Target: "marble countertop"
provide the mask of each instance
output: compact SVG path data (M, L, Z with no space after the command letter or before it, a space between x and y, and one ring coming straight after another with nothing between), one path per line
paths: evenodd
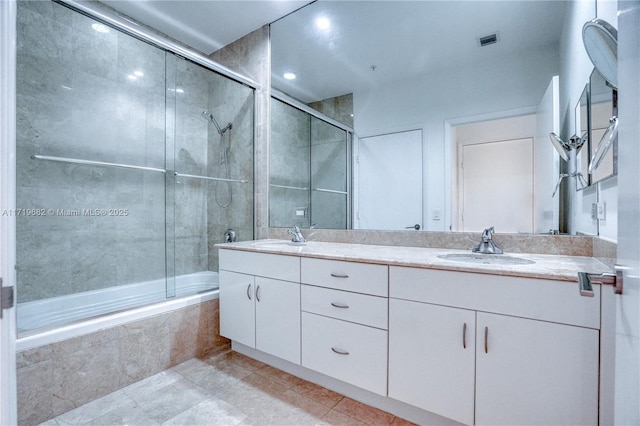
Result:
M231 243L217 244L216 248L266 253L358 262L456 271L568 281L578 281L577 272L585 272L598 274L612 270L604 264L593 257L548 255L521 253L505 253L510 257L530 260L536 262L531 264L487 264L443 259L437 256L456 253L469 255L469 251L447 249L339 243L310 241L299 245L287 240L266 239Z

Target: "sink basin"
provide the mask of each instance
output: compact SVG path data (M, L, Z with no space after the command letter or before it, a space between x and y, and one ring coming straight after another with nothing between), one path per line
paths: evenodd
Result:
M265 249L272 248L277 249L286 246L294 246L299 247L307 245L307 242L302 243L298 243L289 241L284 241L280 242L263 242L255 243L256 247L267 248Z
M448 254L436 256L440 259L461 262L476 264L499 265L524 265L535 264L535 261L528 259L506 255L490 254L468 253L452 253Z

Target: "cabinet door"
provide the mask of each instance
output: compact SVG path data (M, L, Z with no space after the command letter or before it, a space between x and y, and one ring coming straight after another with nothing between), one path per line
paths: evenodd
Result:
M455 420L465 424L473 424L474 418L475 330L475 311L401 300L389 299L389 397L393 398Z
M300 284L259 277L255 277L256 323L256 349L263 351L294 363L300 364L300 354L301 350L300 333Z
M598 330L485 313L477 313L476 406L476 425L594 425L598 423L598 365L599 335Z
M255 320L254 297L254 276L221 270L219 277L220 333L221 335L230 339L251 347L255 347Z

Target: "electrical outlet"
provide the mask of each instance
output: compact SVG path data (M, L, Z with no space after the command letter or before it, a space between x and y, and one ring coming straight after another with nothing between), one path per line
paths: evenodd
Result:
M603 203L597 203L597 219L600 220L606 220L606 203L602 202Z
M440 209L434 209L432 212L432 220L440 220Z

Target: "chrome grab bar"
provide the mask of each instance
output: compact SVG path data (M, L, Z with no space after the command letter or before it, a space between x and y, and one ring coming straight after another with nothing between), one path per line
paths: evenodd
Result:
M33 159L50 161L67 163L85 165L120 168L164 173L168 170L158 168L142 166L124 164L81 159L60 157L35 154L30 157ZM248 183L248 180L218 178L180 173L174 172L175 176L200 179L210 180L214 181L231 182Z
M349 193L345 191L342 191L334 190L319 188L315 188L311 189L314 191L321 192L331 193L347 195Z
M305 187L300 187L281 185L273 184L269 184L269 186L273 187L286 189L301 190L309 190L309 188Z
M98 161L79 159L35 154L31 156L32 159L43 160L76 164L87 165L110 167L129 169L158 172L162 173L166 173L166 170L158 168L142 166L131 165L116 163Z
M175 176L199 179L225 182L246 183L250 182L248 180L234 179L219 178L197 175L186 174L175 172Z

